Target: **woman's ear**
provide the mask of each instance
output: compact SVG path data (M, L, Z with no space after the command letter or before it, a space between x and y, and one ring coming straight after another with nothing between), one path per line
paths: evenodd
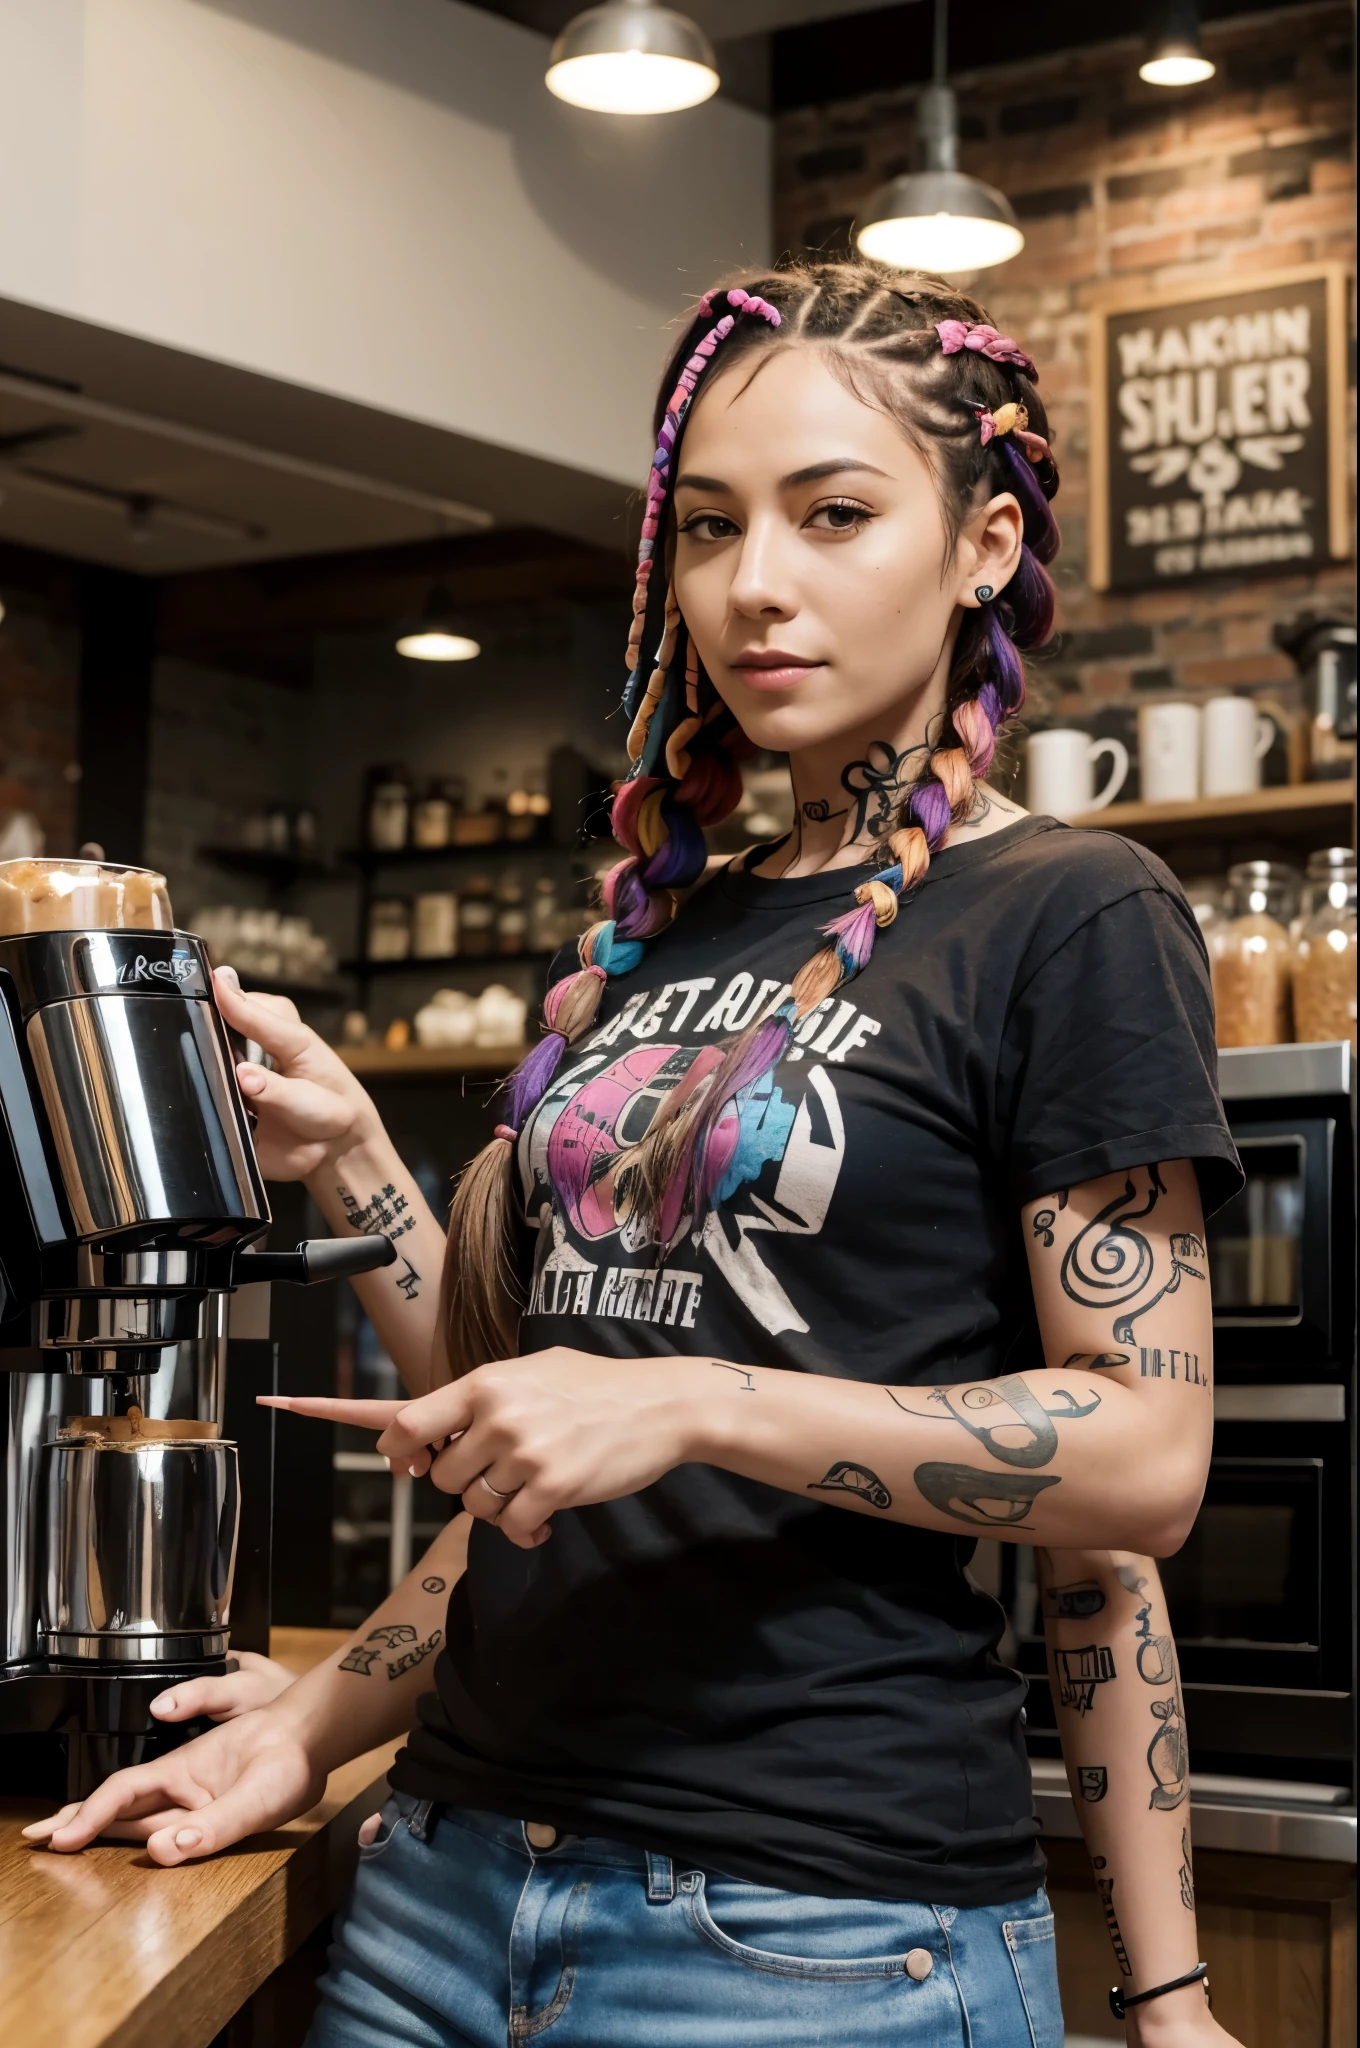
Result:
M1001 593L1015 574L1023 541L1023 514L1017 498L1009 492L996 495L976 512L961 531L955 553L956 579L955 602L966 608L977 608Z

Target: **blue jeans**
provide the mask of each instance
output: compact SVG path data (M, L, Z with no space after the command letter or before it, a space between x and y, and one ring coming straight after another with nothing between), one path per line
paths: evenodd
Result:
M307 2048L516 2048L541 2041L544 2048L904 2048L1061 2048L1063 2030L1055 1966L1053 1922L1043 1891L1004 1906L968 1908L861 1899L829 1899L760 1887L599 1838L552 1834L520 1823L481 1812L437 1810L400 1793L387 1802L378 1839L364 1850L350 1899L340 1915Z

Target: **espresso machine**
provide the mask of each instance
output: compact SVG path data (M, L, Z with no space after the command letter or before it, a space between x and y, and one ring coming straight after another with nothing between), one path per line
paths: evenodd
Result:
M254 1400L275 1387L274 1351L267 1338L268 1283L316 1283L388 1265L395 1249L384 1236L312 1241L285 1253L260 1251L271 1218L234 1069L245 1050L217 1013L203 942L174 926L162 877L93 860L0 862L0 1689L0 1786L78 1798L112 1771L186 1739L195 1725L157 1723L149 1701L179 1680L228 1670L231 1645L267 1650L273 1415Z

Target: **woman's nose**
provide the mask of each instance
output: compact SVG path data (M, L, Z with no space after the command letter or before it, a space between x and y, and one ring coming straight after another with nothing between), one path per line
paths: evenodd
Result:
M798 609L796 585L781 535L764 522L754 522L742 538L741 548L730 590L730 600L734 610L748 617L791 617Z

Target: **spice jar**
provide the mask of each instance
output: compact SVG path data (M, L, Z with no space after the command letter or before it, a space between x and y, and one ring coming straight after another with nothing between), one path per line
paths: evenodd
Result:
M1295 925L1292 982L1296 1035L1300 1042L1347 1041L1357 1049L1357 863L1352 848L1331 848L1310 854L1300 917Z
M1231 1047L1285 1043L1290 1039L1291 944L1287 927L1296 899L1298 879L1294 869L1259 859L1230 867L1225 921L1209 937L1219 1047Z
M367 956L371 961L399 960L409 957L411 945L411 917L409 904L404 899L375 899L369 906L367 937Z
M502 955L520 954L526 950L528 927L528 912L522 887L512 876L503 877L497 892L496 929L496 951Z
M451 841L453 808L443 784L436 782L431 785L426 795L414 804L411 819L412 845L423 850L436 850L446 848Z
M445 959L458 952L458 901L452 890L419 893L414 899L413 920L413 950L416 957L426 959Z
M401 769L381 769L375 771L370 784L366 808L365 825L367 844L374 851L388 852L401 850L407 845L411 806L411 791L409 779Z
M496 906L491 883L486 877L475 877L469 881L461 893L458 908L459 952L472 957L485 957L493 951L495 936Z

